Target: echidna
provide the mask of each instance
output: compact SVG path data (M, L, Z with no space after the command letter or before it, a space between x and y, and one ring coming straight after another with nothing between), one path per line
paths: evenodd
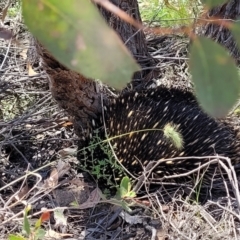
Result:
M105 107L104 113L101 117L105 125L100 130L99 136L103 138L106 129L107 135L117 158L124 167L133 176L138 177L143 173L144 169L150 162L157 161L161 161L156 168L153 169L153 176L161 178L165 176L184 173L188 171L196 168L200 165L209 161L208 157L199 159L195 158L185 158L189 157L214 156L225 156L230 158L233 164L240 160L239 146L236 140L236 135L232 127L219 120L213 119L203 112L192 93L177 89L168 89L161 86L157 88L145 90L138 92L128 92L121 95ZM107 153L98 148L92 158L89 158L89 166L92 166L92 159L102 160ZM206 176L212 177L218 165L215 161L215 164L208 167ZM164 161L164 159L170 159L180 157L182 158L175 161ZM110 170L115 167L110 166ZM116 172L114 177L118 177Z

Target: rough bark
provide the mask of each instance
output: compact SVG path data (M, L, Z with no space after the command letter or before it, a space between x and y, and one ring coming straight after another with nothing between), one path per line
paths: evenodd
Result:
M211 22L210 22L206 25L206 29L204 33L207 36L215 40L226 47L230 52L233 57L237 60L238 64L240 64L240 52L236 45L236 43L230 31L222 26L217 25L215 24L211 24ZM219 19L227 19L236 20L239 18L240 14L240 1L238 0L230 0L225 4L221 6L216 7L209 11L208 17L210 18L213 17Z
M134 74L133 79L133 84L136 85L143 81L147 81L152 79L155 74L153 70L146 69L146 68L157 65L155 61L150 55L147 47L145 35L143 31L138 29L123 21L118 17L102 8L99 9L107 22L119 35L123 42L132 54L139 64L143 70ZM124 11L138 22L142 23L137 0L112 0L111 2Z
M105 86L100 83L87 78L80 74L70 70L57 61L39 42L35 41L36 50L38 54L43 60L43 65L49 77L49 83L53 98L58 102L59 106L65 110L73 119L75 128L77 135L83 138L88 134L89 130L91 130L91 125L90 121L97 118L97 114L98 116L102 110L101 103L101 98L103 99L103 103L107 101L109 97L113 97L114 95L107 86Z

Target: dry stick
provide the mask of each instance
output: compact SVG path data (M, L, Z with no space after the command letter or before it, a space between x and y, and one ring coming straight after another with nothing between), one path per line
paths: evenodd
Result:
M216 229L209 219L210 218L206 217L206 215L201 212L203 212L202 209L204 207L197 205L197 210L196 208L195 213L193 210L193 216L196 216L196 214L200 213L201 215L205 220L212 228L216 233L218 233L217 229ZM187 222L188 221L184 222L187 223ZM205 214L205 211L204 212Z
M223 181L225 188L227 196L227 201L228 207L232 209L231 207L231 203L230 199L231 199L228 187L227 183L224 179ZM221 174L222 176L222 173Z
M228 176L232 186L234 193L235 196L237 200L238 207L238 211L240 211L240 196L238 187L236 174L231 163L229 158L218 156L219 159L216 159L216 156L207 156L203 157L197 157L175 158L162 160L158 161L152 169L146 172L146 170L141 176L137 184L134 189L134 190L138 191L143 185L143 179L148 179L151 173L154 169L157 166L161 163L171 160L171 161L175 161L180 159L195 158L200 159L211 158L215 158L206 163L201 165L197 168L193 170L189 171L185 173L172 176L165 176L160 180L165 179L178 178L183 176L187 176L197 171L208 166L213 163L219 162L226 172ZM220 159L227 161L229 168L223 163ZM147 168L153 164L148 164L148 165L145 170L149 169Z
M203 218L204 218L206 222L210 225L215 232L218 233L217 229L215 227L211 221L213 221L215 223L216 221L203 207L198 205L198 208L201 208L199 209L198 210ZM211 217L209 220L209 216ZM203 213L204 211L204 215Z
M179 60L188 60L191 58L181 57L167 57L160 55L162 56L158 55L157 56L153 56L153 58L158 59L164 59ZM155 66L154 66L155 68L157 67ZM159 68L161 67L160 65Z
M212 199L212 192L214 181L214 177L216 174L216 170L218 169L215 169L215 171L212 178L211 177L211 182L209 192L210 199Z
M59 185L53 186L55 187L48 190L44 189L40 190L33 196L26 202L31 205L33 204L41 198L42 198L48 194L56 188L60 186L62 184L57 184ZM30 189L30 191L26 194L28 194L36 188L37 188L39 183L42 181L42 177L37 173L30 172L30 174L23 176L26 177L31 174L32 175L36 176L39 180L38 181L34 186L34 187ZM10 218L1 223L0 225L2 225L12 220L18 216L19 216L24 213L24 208L23 210L14 215ZM7 206L3 207L6 208L10 210L13 207L18 204L20 200L10 206L6 207ZM29 219L31 216L35 216L41 213L43 211L41 211L34 214L28 216ZM19 191L18 192L14 194L11 198L11 199L17 195ZM39 195L38 198L35 197L38 195ZM20 199L22 199L26 196L24 196ZM41 195L40 194L44 193L45 194ZM67 207L63 209L68 209ZM50 210L48 209L48 211L52 211ZM41 168L37 169L40 170ZM9 199L8 202L10 201Z
M64 210L68 209L73 210L77 210L89 208L93 208L91 207L82 206L84 207L80 206L85 204L84 203L82 204L81 204L77 207L58 207L51 209L51 208L47 210L50 212L54 211L59 209ZM111 199L110 200L96 201L91 202L91 203L97 205L95 204L102 203L116 205L118 206L115 202L113 203ZM39 211L35 213L29 215L28 217L33 217L39 215L42 211L43 210ZM17 220L21 220L24 218L20 218ZM122 206L120 204L122 203L119 203L119 206ZM3 224L2 222L0 225ZM6 223L6 222L7 221L3 222Z
M232 222L232 226L235 226L235 227L232 227L232 229L234 233L235 239L238 240L236 230L236 228L234 221L232 214L230 217Z
M119 17L126 22L134 26L135 28L139 29L143 29L143 25L142 24L131 17L124 11L109 1L107 0L94 0L94 2L100 5L109 11L115 14L115 15Z
M222 161L219 162L224 169L226 171L231 184L235 197L237 201L238 209L238 213L240 213L240 195L238 185L238 183L235 170L234 169L229 158L224 159L226 160L229 166L228 168Z
M1 71L4 64L7 58L11 44L12 40L12 38L11 38L8 45L7 51L1 65L0 66L0 71Z
M33 204L41 198L42 198L47 195L54 190L60 186L64 183L66 182L64 180L62 184L62 182L58 184L53 187L45 188L39 187L38 193L37 191L34 196L33 196L28 200L30 204ZM38 187L37 185L33 188L37 188ZM40 194L45 193L42 195Z
M218 163L219 161L218 159L224 159L224 160L228 159L226 157L218 156L210 156L196 157L192 156L194 157L179 157L166 159L157 161L155 165L152 170L152 171L160 164L164 162L171 161L183 160L190 159L208 159L206 158L213 159L203 164L197 168L190 171L186 173L179 174L172 176L164 176L161 180L165 179L169 179L181 177L188 176L188 175L198 171L203 168L211 164L212 163ZM219 158L217 159L215 158Z
M56 164L56 161L52 161L54 162L49 163L34 170L25 174L26 175L22 176L15 180L10 183L7 184L0 188L0 192L5 189L16 183L21 180L22 180L26 177L32 175L30 174L36 173L41 170L45 168L54 164L55 162Z
M52 98L50 93L48 94L42 98L36 103L35 102L36 107L30 111L25 113L25 115L22 115L17 118L10 121L9 120L9 124L11 124L11 126L14 126L19 124L25 119L31 116L35 116L34 115L33 113L37 110L39 109L40 112L42 111L42 106L48 101ZM44 99L45 97L46 99L41 102L43 103L37 104L43 99ZM39 114L39 113L35 113L35 114Z
M23 201L22 201L26 196L27 195L31 194L29 193L33 191L42 180L42 179L41 175L36 173L32 173L32 175L36 176L38 178L38 182L34 185L35 186L31 188L25 195L20 198L22 199L20 199L11 205L6 207L9 209L10 209L19 204L20 201L24 206L28 205L32 205L33 204L29 201L31 200ZM9 200L18 195L20 191L20 190L16 192Z
M191 159L198 159L215 158L209 162L205 163L194 169L185 173L179 174L177 175L165 176L160 179L161 181L165 179L179 178L180 177L188 176L193 173L199 171L212 163L218 162L218 160L216 160L216 156L206 156L204 157L182 157L170 158L157 161L153 161L148 164L146 168L146 169L150 168L153 164L155 164L151 169L146 172L144 172L140 178L140 180L137 185L137 188L141 188L143 186L143 182L141 183L142 180L146 178L148 179L150 176L150 175L159 164L169 161L173 161ZM152 183L156 183L157 182L151 181Z
M11 217L1 223L0 226L5 224L9 222L14 219L19 220L23 220L23 218L19 218L17 219L16 217L23 215L25 211L25 209L24 209L19 212L15 214ZM36 216L43 212L45 210L42 210L34 214L28 216L28 218L33 217L31 216ZM50 210L48 209L48 211L52 211ZM65 208L63 209L68 209L66 208Z
M143 169L143 173L142 174L138 179L138 181L136 185L134 186L133 191L137 193L142 187L144 184L146 188L147 191L146 183L147 178L148 179L149 174L151 174L152 164L153 166L154 162L149 162L146 167L143 166L141 162L141 161L138 160L141 165ZM148 175L146 174L149 173Z
M12 201L13 197L14 198L18 195L20 191L22 189L27 179L27 177L25 174L25 178L24 178L22 183L18 191L9 198L7 202L6 201L3 208L8 208L6 207L10 208L11 207L7 205ZM27 170L28 172L28 167Z
M208 200L208 202L218 206L220 208L228 212L234 216L240 221L240 215L227 208L220 205L219 203L211 201L212 200Z
M11 143L11 144L15 150L19 153L24 160L29 166L32 170L33 168L31 164L26 158L23 154L15 145L16 144Z
M168 219L166 218L160 203L158 198L156 195L156 199L158 203L161 214L161 216L163 216L165 221L168 221L169 223L180 236L184 237L184 239L192 240L192 239L183 234L175 225L171 220L170 217Z
M25 209L24 211L24 208L23 210L14 215L1 223L0 225L4 225L6 223L23 214L24 214ZM20 201L24 204L25 203L21 201L25 196L22 196L22 198L16 202L14 203L10 206L4 206L4 208L9 210L20 202ZM23 176L25 179L26 181L27 176L32 175L37 176L39 179L38 183L41 182L41 178L42 179L40 175L36 173L30 172L30 174L26 174ZM14 198L19 192L18 190L8 201L5 205L9 203L8 202L10 202L10 200ZM26 194L28 194L36 187L34 187ZM17 180L21 180L19 179L21 178L17 179ZM13 184L13 182L10 183ZM0 190L1 192L1 188Z
M36 103L37 107L36 107L31 111L27 113L24 114L26 115L21 115L21 116L9 122L7 126L0 131L0 134L2 134L10 130L8 129L11 128L15 126L19 125L24 122L24 120L30 117L36 115L32 113L37 110L37 109L42 107L45 103L51 99L51 97L49 93L49 97L42 102L42 103L38 105L38 102L39 102L46 97L41 99ZM5 140L7 142L11 144L11 140L12 140L18 137L19 136L21 136L21 134L19 134L15 136L10 138L5 137L5 139L9 139L7 141ZM35 114L39 114L39 111L38 113ZM42 111L41 109L40 111ZM35 134L37 134L36 132Z
M4 21L7 14L8 9L11 3L11 0L8 0L8 1L5 7L2 11L2 19L1 17L2 25Z
M127 39L124 43L125 47L127 45L129 41L131 41L132 38L138 34L141 30L140 28L139 30L138 30Z

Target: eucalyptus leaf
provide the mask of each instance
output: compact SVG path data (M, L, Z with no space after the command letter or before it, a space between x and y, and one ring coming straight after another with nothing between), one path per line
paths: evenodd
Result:
M200 37L193 42L190 51L190 70L195 87L196 95L202 108L209 114L214 117L223 117L227 115L238 99L240 94L240 85L238 71L234 61L225 48L224 48L217 43L209 39L202 37Z
M107 24L92 1L80 0L63 1L55 0L23 0L23 14L26 24L30 30L35 36L53 55L56 59L69 68L82 74L86 77L98 79L116 88L121 88L129 82L134 72L140 70L140 68L117 35Z
M202 4L207 5L208 8L212 8L218 6L220 6L227 2L229 0L202 0L202 2L201 0Z

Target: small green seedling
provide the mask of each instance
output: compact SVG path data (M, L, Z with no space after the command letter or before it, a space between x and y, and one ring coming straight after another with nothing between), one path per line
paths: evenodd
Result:
M44 239L46 233L44 229L41 228L41 224L45 221L49 220L50 216L50 213L46 211L47 212L44 212L36 222L34 227L31 227L29 221L27 217L29 210L30 212L31 207L29 204L25 209L24 213L23 226L23 233L22 235L18 234L10 234L8 237L9 240L37 240Z
M127 200L132 199L137 196L135 192L131 190L132 188L131 182L129 178L130 177L125 176L121 181L120 185L117 189L117 193L115 198L110 199L110 202L113 204L120 206L124 209L129 212L131 212L130 205L131 204L127 202Z
M117 190L117 198L124 199L132 198L136 197L136 193L135 192L130 189L132 189L131 182L129 178L130 177L125 176L121 181L119 188Z

